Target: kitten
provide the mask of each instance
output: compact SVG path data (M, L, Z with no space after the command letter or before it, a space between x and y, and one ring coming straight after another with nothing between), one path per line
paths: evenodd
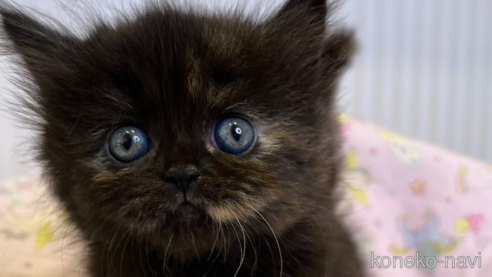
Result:
M336 32L326 23L334 4L321 0L290 0L270 18L262 22L237 14L213 14L175 8L169 4L149 4L146 8L111 25L98 21L84 37L42 23L18 8L5 4L0 5L4 32L9 43L2 46L7 52L20 54L24 71L19 81L27 95L24 102L38 117L38 158L54 193L66 209L88 245L87 273L92 277L183 276L230 276L353 277L362 275L355 248L334 212L335 200L334 192L341 168L340 138L335 109L335 85L352 52L352 36L346 32Z

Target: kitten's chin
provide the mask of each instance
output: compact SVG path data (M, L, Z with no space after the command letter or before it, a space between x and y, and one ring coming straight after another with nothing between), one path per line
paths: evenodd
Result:
M193 204L185 202L179 205L174 213L167 217L167 224L184 224L182 223L188 224L192 223L203 224L206 218L204 212Z

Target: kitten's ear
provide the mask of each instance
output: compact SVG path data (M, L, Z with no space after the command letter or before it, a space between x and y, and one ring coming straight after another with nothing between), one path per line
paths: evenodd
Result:
M18 54L22 57L26 64L27 68L39 82L40 77L47 76L60 70L60 65L65 63L70 57L70 51L77 41L75 37L65 32L59 31L35 19L19 9L6 4L0 4L0 8L1 24L3 28L2 35L5 36L3 43L7 42L7 45L3 45L3 50Z
M321 23L325 23L326 19L328 13L327 0L287 0L287 1L277 14L277 18L287 17L292 14L297 14L301 11L314 16L313 18Z
M353 55L356 50L356 42L355 37L353 31L345 30L338 30L329 36L323 49L321 61L329 73L338 72L346 67L350 62Z

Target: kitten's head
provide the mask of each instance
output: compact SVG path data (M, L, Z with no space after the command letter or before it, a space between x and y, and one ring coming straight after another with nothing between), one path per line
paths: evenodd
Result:
M26 103L39 117L38 157L55 192L67 208L72 218L89 238L105 240L116 232L129 233L152 243L165 242L174 237L169 247L178 249L194 238L199 250L210 250L212 239L220 229L226 245L230 227L241 226L250 234L279 233L322 206L330 208L332 186L336 181L339 164L338 133L334 109L334 85L352 50L351 34L333 31L325 24L331 7L323 0L291 0L271 18L261 22L237 15L208 15L189 10L177 10L168 5L154 5L113 25L97 22L86 36L80 37L60 28L53 28L12 7L0 6L4 29L13 52L20 54L25 72L19 79L28 95Z

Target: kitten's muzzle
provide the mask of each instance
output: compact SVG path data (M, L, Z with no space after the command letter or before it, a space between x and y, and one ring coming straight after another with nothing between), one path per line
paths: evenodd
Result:
M198 169L194 166L190 165L184 166L174 167L169 170L165 178L167 182L175 185L178 190L182 192L184 196L186 202L186 194L192 187L197 181L200 176Z

